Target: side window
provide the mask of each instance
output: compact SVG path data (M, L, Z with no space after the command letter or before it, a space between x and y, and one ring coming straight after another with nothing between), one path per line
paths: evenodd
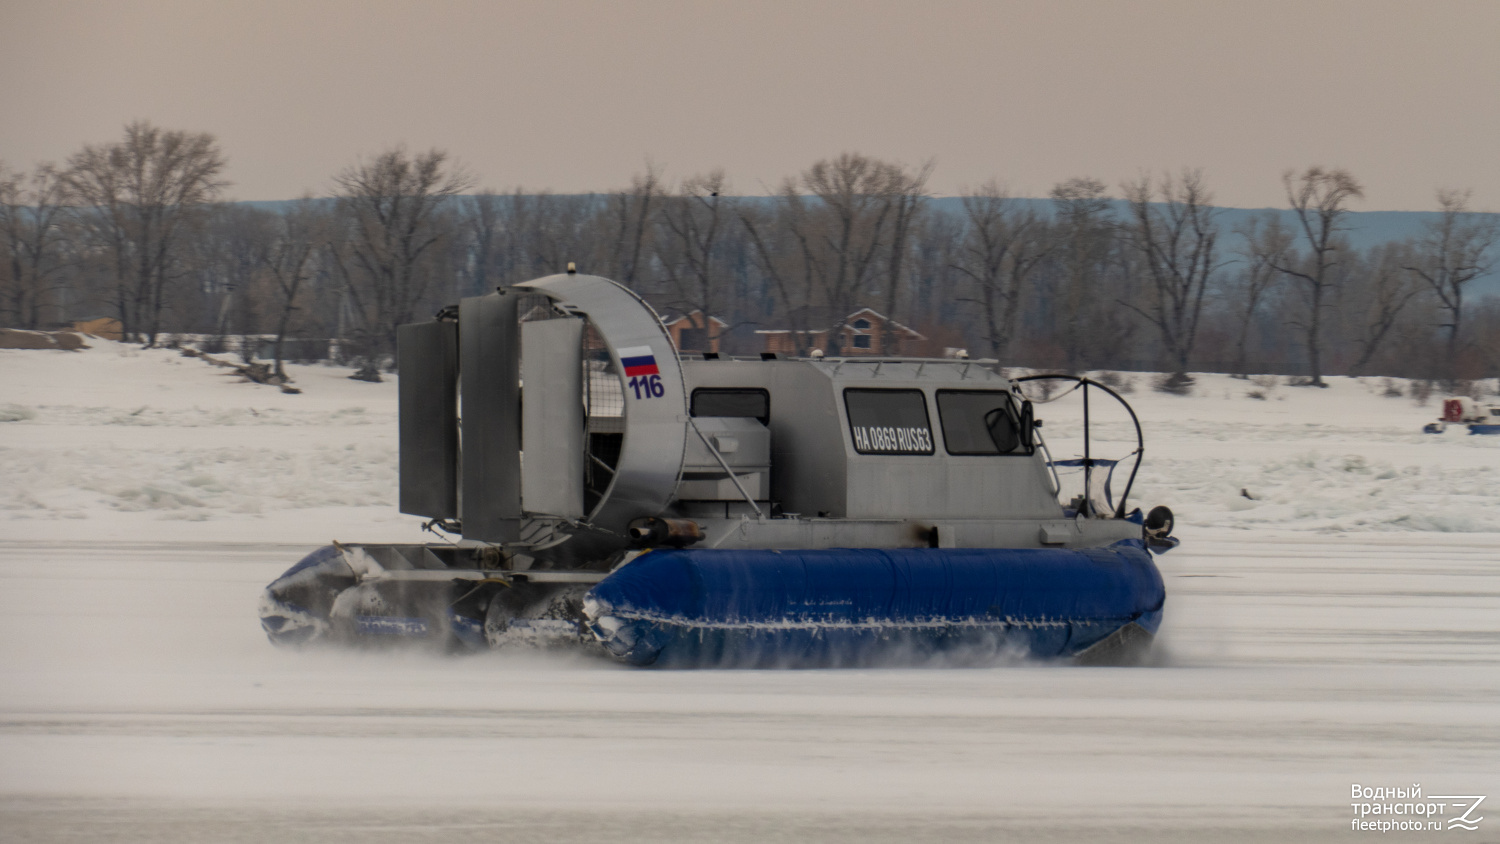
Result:
M925 397L920 390L860 389L845 389L844 396L851 432L856 452L863 454L912 455L929 455L935 453Z
M958 391L940 390L937 394L937 402L947 453L956 455L1030 454L1034 451L1030 402L1019 408L1007 391Z
M746 388L698 388L691 393L690 412L693 417L755 417L763 424L769 425L769 393L766 389Z

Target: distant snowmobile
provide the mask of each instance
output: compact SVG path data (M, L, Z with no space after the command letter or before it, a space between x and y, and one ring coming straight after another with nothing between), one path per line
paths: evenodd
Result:
M1470 435L1493 435L1500 434L1500 406L1485 406L1468 397L1458 397L1443 400L1443 416L1436 422L1428 423L1423 429L1425 433L1438 434L1444 433L1449 424L1467 425Z
M945 654L961 659L1013 653L1090 662L1122 661L1148 648L1162 618L1165 587L1149 552L1176 546L1169 509L1127 510L1126 500L1143 452L1138 422L1133 466L1117 503L1109 483L1120 463L1090 454L1089 394L1121 398L1104 385L1068 375L1007 379L991 361L827 357L736 359L677 353L654 310L611 280L569 272L478 296L399 331L400 509L459 539L427 545L337 544L316 550L265 589L260 620L272 642L425 640L449 647L569 646L598 649L633 666L851 666ZM1083 398L1083 455L1066 461L1050 457L1024 381L1067 381ZM1082 492L1061 505L1059 469L1082 475Z

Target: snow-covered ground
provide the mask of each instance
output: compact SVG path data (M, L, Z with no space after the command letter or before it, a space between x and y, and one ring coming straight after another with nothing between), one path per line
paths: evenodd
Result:
M532 841L1318 841L1379 835L1351 830L1350 785L1422 787L1426 794L1500 794L1500 438L1418 434L1437 407L1384 396L1381 380L1334 379L1330 390L1272 387L1204 375L1189 398L1152 393L1141 375L1130 398L1146 427L1147 455L1134 500L1173 506L1185 545L1160 560L1170 596L1156 665L1135 670L1037 665L826 672L639 672L585 659L280 651L263 641L253 611L259 589L312 546L333 538L422 541L416 519L395 514L395 385L349 381L341 368L294 367L301 396L238 382L199 361L104 342L83 353L0 351L0 487L0 840L379 841L474 839ZM1068 452L1073 424L1061 403L1039 409L1055 451ZM1130 450L1115 434L1095 442L1096 455ZM1482 823L1473 840L1492 840L1495 817Z
M0 349L0 417L16 420L0 423L0 472L8 481L0 491L0 532L9 539L87 539L324 542L335 536L368 536L373 541L423 541L418 521L396 514L396 382L375 384L351 380L345 367L289 366L301 394L284 394L274 387L245 383L230 371L166 350L143 350L130 345L92 341L94 349L55 355Z
M92 349L77 353L0 350L0 420L0 456L0 521L6 538L323 542L335 535L371 541L420 541L419 520L396 514L396 384L351 381L343 367L291 366L302 395L283 394L273 387L240 383L235 375L176 353L96 341ZM1219 375L1201 375L1191 397L1167 395L1149 389L1149 376L1133 375L1129 398L1143 422L1148 453L1132 499L1172 506L1184 531L1212 528L1338 532L1399 531L1500 532L1500 437L1469 436L1457 426L1437 437L1419 431L1438 415L1438 397L1424 405L1383 395L1386 379L1333 378L1329 389L1270 387ZM1037 409L1059 458L1079 451L1077 395ZM1106 437L1095 442L1095 456L1122 456L1132 448L1122 416L1101 396L1092 405Z

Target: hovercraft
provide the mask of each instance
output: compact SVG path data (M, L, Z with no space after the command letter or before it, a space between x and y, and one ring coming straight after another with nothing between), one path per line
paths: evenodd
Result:
M1443 434L1449 425L1465 425L1470 435L1500 435L1500 406L1490 406L1482 405L1470 397L1444 398L1442 415L1437 421L1424 425L1423 432L1431 434Z
M960 663L1012 656L1102 662L1130 660L1147 650L1161 622L1165 588L1150 554L1176 546L1169 509L1128 509L1128 497L1144 451L1139 425L1125 400L1104 384L1069 375L1008 378L994 361L863 357L741 358L679 354L657 314L635 294L606 278L568 273L500 289L399 329L400 510L452 538L425 545L342 544L317 549L268 586L259 607L263 629L275 644L423 642L446 649L558 647L591 649L632 665L670 667L864 666L941 657ZM1081 455L1054 460L1034 413L1044 401L1075 392L1082 397ZM1092 455L1090 395L1118 401L1134 430L1134 450L1118 461ZM1133 459L1117 502L1113 476ZM1064 473L1081 482L1076 496L1065 493Z

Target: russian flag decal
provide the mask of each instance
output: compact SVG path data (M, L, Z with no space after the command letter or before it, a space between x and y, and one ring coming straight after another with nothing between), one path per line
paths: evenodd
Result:
M659 374L659 370L653 353L649 346L622 348L618 350L625 377L629 378Z

